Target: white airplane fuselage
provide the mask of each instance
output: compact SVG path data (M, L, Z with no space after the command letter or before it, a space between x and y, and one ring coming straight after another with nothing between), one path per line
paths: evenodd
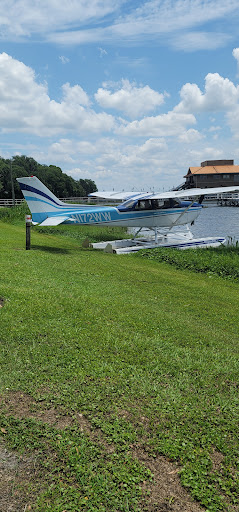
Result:
M71 209L71 220L65 221L65 223L84 224L103 224L107 226L135 227L152 228L159 227L157 228L170 227L175 224L180 225L189 224L197 218L201 210L202 206L194 206L185 211L187 208L173 208L158 210L130 211L123 212L114 207L101 207L87 208L87 211L74 213Z
M60 224L99 225L144 228L170 228L171 226L189 224L195 220L201 211L202 206L198 203L193 203L193 201L183 201L171 199L159 200L148 197L133 198L116 206L94 206L78 204L67 204L58 199L39 179L34 177L17 178L32 215L33 222L46 226L52 226Z

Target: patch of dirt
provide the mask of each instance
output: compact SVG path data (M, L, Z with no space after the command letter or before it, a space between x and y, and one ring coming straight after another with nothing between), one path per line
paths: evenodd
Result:
M19 456L7 450L1 442L0 444L0 508L1 512L25 512L32 509L31 503L35 502L39 489L36 488L36 479L38 468L36 457Z
M136 458L150 470L154 477L153 482L145 482L143 488L145 492L150 492L149 497L145 499L142 505L142 512L201 512L206 510L192 499L186 489L182 487L179 476L180 466L171 462L162 456L153 457L148 455L141 447L134 447L131 452L135 458Z
M222 472L222 463L224 459L224 455L220 452L215 449L214 449L211 455L212 465L212 471Z
M71 427L75 422L74 418L54 408L44 408L44 402L40 402L40 404L34 400L31 396L21 392L9 392L2 400L2 404L7 408L8 414L11 414L20 419L25 417L30 418L36 419L53 426L57 429L63 429L67 427ZM88 423L86 419L84 419L83 415L79 415L78 421L80 425L84 430L88 428Z
M142 512L203 512L205 508L194 502L187 490L182 487L180 482L179 475L180 467L161 456L153 457L147 454L143 447L132 445L130 452L137 460L150 470L154 477L152 482L144 482L142 489L146 497L142 503ZM114 445L107 443L100 428L92 430L91 424L83 414L75 413L73 416L67 415L59 409L53 408L47 409L44 402L37 402L30 396L25 393L19 392L8 392L2 400L2 404L7 411L7 413L19 418L33 418L53 426L57 429L64 429L77 424L81 431L89 435L90 439L104 447L105 451L109 454L114 452ZM27 472L27 464L32 464L31 459L22 459L22 463L13 454L9 454L9 459L6 454L4 465L8 468L5 479L9 477L9 471L13 471L14 476L16 473L16 468L20 469L25 467ZM2 509L0 508L1 512L26 512L28 508L16 508ZM16 479L16 475L10 481L8 488L8 496L11 491L13 483ZM121 411L121 416L128 419L128 415L127 411ZM13 498L9 502L9 506L15 506L15 502ZM146 420L146 418L142 417L140 419L143 424ZM12 463L12 470L9 469Z
M9 392L0 400L7 410L7 414L11 414L19 419L24 418L31 418L39 420L52 426L57 429L62 430L77 424L81 432L85 432L89 436L91 440L102 444L108 454L114 452L114 447L110 445L106 442L100 429L93 430L90 421L82 414L77 412L72 415L67 415L59 408L46 408L44 401L39 402L35 401L31 396L21 392Z

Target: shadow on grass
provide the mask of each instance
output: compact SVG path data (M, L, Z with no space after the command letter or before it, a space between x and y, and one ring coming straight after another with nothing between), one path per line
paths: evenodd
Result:
M33 250L38 250L46 252L64 254L68 254L71 252L67 249L66 249L55 247L46 246L36 245L35 244L31 246L32 251Z

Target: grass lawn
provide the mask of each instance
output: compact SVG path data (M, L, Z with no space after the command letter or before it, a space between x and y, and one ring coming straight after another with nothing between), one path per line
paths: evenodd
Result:
M31 510L44 512L111 511L231 511L238 510L238 381L238 317L239 303L238 282L177 269L165 263L130 255L118 256L80 248L79 238L39 232L34 229L32 233L32 251L25 251L25 234L23 225L0 222L0 321L1 359L0 392L2 400L0 411L0 460L6 459L5 467L12 475L5 474L5 494L11 497L13 510ZM12 487L6 492L6 481Z

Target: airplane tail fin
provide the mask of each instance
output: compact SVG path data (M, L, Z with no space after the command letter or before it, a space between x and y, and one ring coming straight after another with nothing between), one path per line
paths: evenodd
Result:
M37 177L33 176L29 177L16 178L20 186L25 199L32 214L32 218L33 222L37 223L41 223L53 214L61 213L65 210L66 205L55 196Z

